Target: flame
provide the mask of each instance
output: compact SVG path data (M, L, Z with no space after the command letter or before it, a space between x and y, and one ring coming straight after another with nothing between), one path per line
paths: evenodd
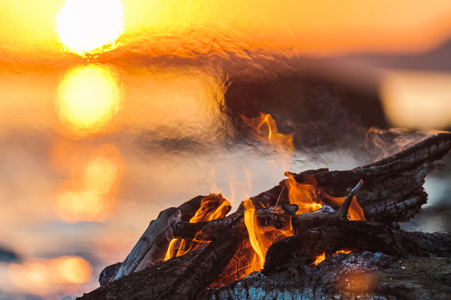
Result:
M74 256L66 256L53 259L31 259L19 264L11 264L8 271L8 274L11 281L17 288L27 291L40 294L49 291L53 291L60 286L73 285L89 282L92 276L92 268L89 262L80 257Z
M275 121L270 114L260 113L260 116L255 118L248 118L242 115L241 117L246 125L251 128L250 137L261 141L263 145L271 150L271 155L276 166L280 163L280 164L284 169L288 169L294 153L293 134L283 134L279 132Z
M326 253L325 252L317 256L315 260L311 265L315 265L315 266L319 264L324 261L326 257ZM340 253L348 254L353 252L349 250L348 250L338 250L331 256L334 256Z
M68 71L59 85L56 106L61 120L72 133L79 137L84 137L90 134L100 132L118 112L121 100L121 89L117 79L115 70L113 68L94 64L90 64L76 67Z
M249 199L242 202L245 209L244 215L244 219L246 227L248 231L250 243L258 256L259 269L263 269L265 259L266 251L270 245L267 245L267 240L263 239L261 234L259 234L258 229L259 227L257 223L257 217L255 212L255 208L251 200Z
M325 260L325 252L317 256L315 260L311 265L315 265L315 266L319 264L323 261Z
M114 194L119 182L122 171L122 162L118 149L112 145L106 144L94 150L86 161L82 157L74 158L72 162L67 166L73 173L71 179L63 183L56 197L56 203L55 208L58 215L64 221L73 223L83 221L103 221L112 210L114 203ZM72 151L76 152L77 148L70 150L63 145L61 154L55 148L55 155L61 155L65 156L70 155Z
M115 41L123 33L123 25L124 13L121 1L115 0L67 0L56 15L56 30L60 37L61 42L65 45L66 49L83 56L87 53L95 53L102 52L116 48Z
M294 178L292 174L287 173L288 177L285 181L288 191L288 196L291 204L296 204L299 208L296 214L300 214L317 210L323 206L321 201L317 200L316 189L316 182L313 177L306 179L305 183L301 184L297 182Z
M348 216L349 220L355 221L362 220L366 220L363 210L360 205L359 205L355 196L354 196L348 211ZM322 195L328 199L328 201L335 203L336 206L341 206L344 201L346 197L333 197L329 195L327 195L323 190Z
M214 220L225 217L231 206L227 200L223 198L221 194L210 194L202 199L201 204L199 208L189 222L194 223L209 221ZM186 240L172 239L170 243L164 260L167 260L173 257L177 257L183 255L188 252L194 250L198 249L203 243L197 242L195 237L195 239L191 241Z
M250 199L248 199L243 202L244 209L245 207L244 218L245 223L248 233L250 242L254 250L257 254L255 261L251 262L251 265L254 271L260 271L264 266L265 261L266 253L269 247L275 242L283 238L293 235L294 231L291 225L287 228L283 230L274 230L261 228L258 223L256 214L255 207Z
M333 197L324 192L322 189L318 188L314 177L305 178L302 184L296 181L294 177L290 172L285 174L289 177L285 181L288 191L289 199L291 204L296 204L299 208L296 214L314 211L322 207L325 203L318 199L317 190L330 202L334 203L339 208L347 197ZM354 196L351 203L348 213L350 220L365 220L364 212Z

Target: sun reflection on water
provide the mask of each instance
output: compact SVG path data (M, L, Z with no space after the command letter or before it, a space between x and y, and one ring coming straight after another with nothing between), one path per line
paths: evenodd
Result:
M72 160L65 167L57 166L62 174L65 171L70 174L70 178L60 184L60 188L56 195L55 208L57 215L63 220L67 222L74 223L84 221L98 222L103 220L110 214L116 203L116 193L122 173L122 160L118 149L109 143L96 148L87 149L78 147L74 144L63 146L56 144L53 153L54 156L60 156L54 158L55 162L61 161L62 157L72 156Z
M104 131L118 111L121 103L121 88L114 69L112 67L93 64L89 64L76 67L68 71L60 83L58 89L58 95L56 105L60 120L65 124L66 129L74 135L78 137L83 137Z
M52 259L30 259L20 264L11 264L8 271L10 281L19 289L45 295L49 290L53 290L57 287L61 287L66 286L69 290L71 285L75 286L90 281L92 276L92 267L89 262L82 258L77 256L66 256Z

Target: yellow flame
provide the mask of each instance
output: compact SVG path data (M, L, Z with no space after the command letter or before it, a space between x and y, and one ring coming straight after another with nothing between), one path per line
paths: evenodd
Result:
M102 52L114 48L116 39L123 33L123 25L124 13L121 1L115 0L67 0L56 15L56 29L60 37L61 41L69 51L82 55L87 53Z
M249 240L254 250L258 256L259 269L263 269L264 265L266 252L267 248L265 244L264 239L262 239L260 234L256 231L258 230L257 217L255 211L255 207L250 199L248 199L243 202L244 209L245 207L244 218L245 224L248 231Z
M59 113L59 117L70 131L77 136L82 137L99 132L104 129L109 122L117 114L121 100L121 90L114 70L110 67L91 64L86 66L79 66L68 71L58 87L58 95L56 105Z

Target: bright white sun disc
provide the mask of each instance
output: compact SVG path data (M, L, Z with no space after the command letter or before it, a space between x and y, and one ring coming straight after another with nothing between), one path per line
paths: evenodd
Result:
M113 45L116 39L122 34L124 13L121 1L117 0L67 0L56 15L56 29L63 44L71 51L80 54L98 52Z

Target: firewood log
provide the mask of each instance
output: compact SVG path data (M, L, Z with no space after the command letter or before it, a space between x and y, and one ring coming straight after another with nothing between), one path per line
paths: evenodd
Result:
M177 208L169 208L161 212L156 220L152 221L123 263L115 264L114 268L106 267L101 273L99 277L100 284L104 284L110 280L114 280L129 274L143 269L158 262L162 261L166 253L169 243L173 239L172 226L176 221L189 220L199 208L203 197L199 196L186 202Z
M451 133L432 133L427 138L398 153L372 164L345 171L313 170L290 175L301 184L307 178L314 177L318 184L317 193L320 198L322 192L335 196L348 196L341 208L331 201L332 210L293 215L293 207L289 206L285 180L272 189L251 198L256 208L258 222L267 227L282 228L291 222L295 235L273 243L267 253L265 266L262 272L231 283L225 279L223 287L217 280L225 278L221 272L231 265L248 245L248 238L243 219L243 206L228 217L201 223L187 223L200 206L202 197L197 197L177 208L171 208L161 213L158 219L153 221L124 263L110 268L116 279L85 295L80 299L213 299L236 298L245 299L302 298L361 297L398 297L411 298L451 296L449 280L446 276L431 276L414 268L415 263L424 266L431 265L432 272L450 272L451 244L451 234L406 232L390 223L407 220L421 210L421 206L428 198L422 186L426 175L440 164L440 158L451 149ZM204 247L168 261L159 262L169 239L174 236L212 241ZM347 211L354 193L367 218L373 221L347 221ZM317 266L311 265L316 256L325 252L326 260ZM434 291L430 278L439 278L438 291ZM332 255L340 249L352 250L351 254ZM350 189L362 179L366 183L359 189ZM395 262L402 261L411 268L406 271ZM356 287L368 282L365 291ZM359 271L358 275L353 277L353 270ZM401 280L410 276L410 282ZM327 197L322 197L323 201L327 204Z
M317 266L306 266L301 275L293 268L287 269L285 277L268 276L261 273L255 273L246 278L228 285L213 289L207 289L198 299L202 300L237 299L249 300L296 299L409 299L417 300L430 299L451 299L451 291L449 275L451 271L451 259L438 257L402 258L401 259L379 253L363 252L365 253L340 254L328 258Z
M433 132L421 141L395 154L374 163L350 170L338 171L330 171L326 169L311 170L302 172L298 174L292 174L298 183L303 183L306 178L314 177L320 190L316 193L320 195L322 191L334 197L343 197L347 195L352 187L361 179L365 182L364 186L356 193L356 197L365 214L366 219L372 219L379 222L389 223L396 222L405 222L421 211L421 207L427 200L427 195L423 187L425 176L433 170L442 166L441 158L451 149L451 132ZM276 203L289 203L285 180L278 185L271 189L251 198L255 206L262 204L266 207L272 206ZM327 197L320 198L327 204L338 210L334 203L327 202ZM241 204L237 211L245 211Z

